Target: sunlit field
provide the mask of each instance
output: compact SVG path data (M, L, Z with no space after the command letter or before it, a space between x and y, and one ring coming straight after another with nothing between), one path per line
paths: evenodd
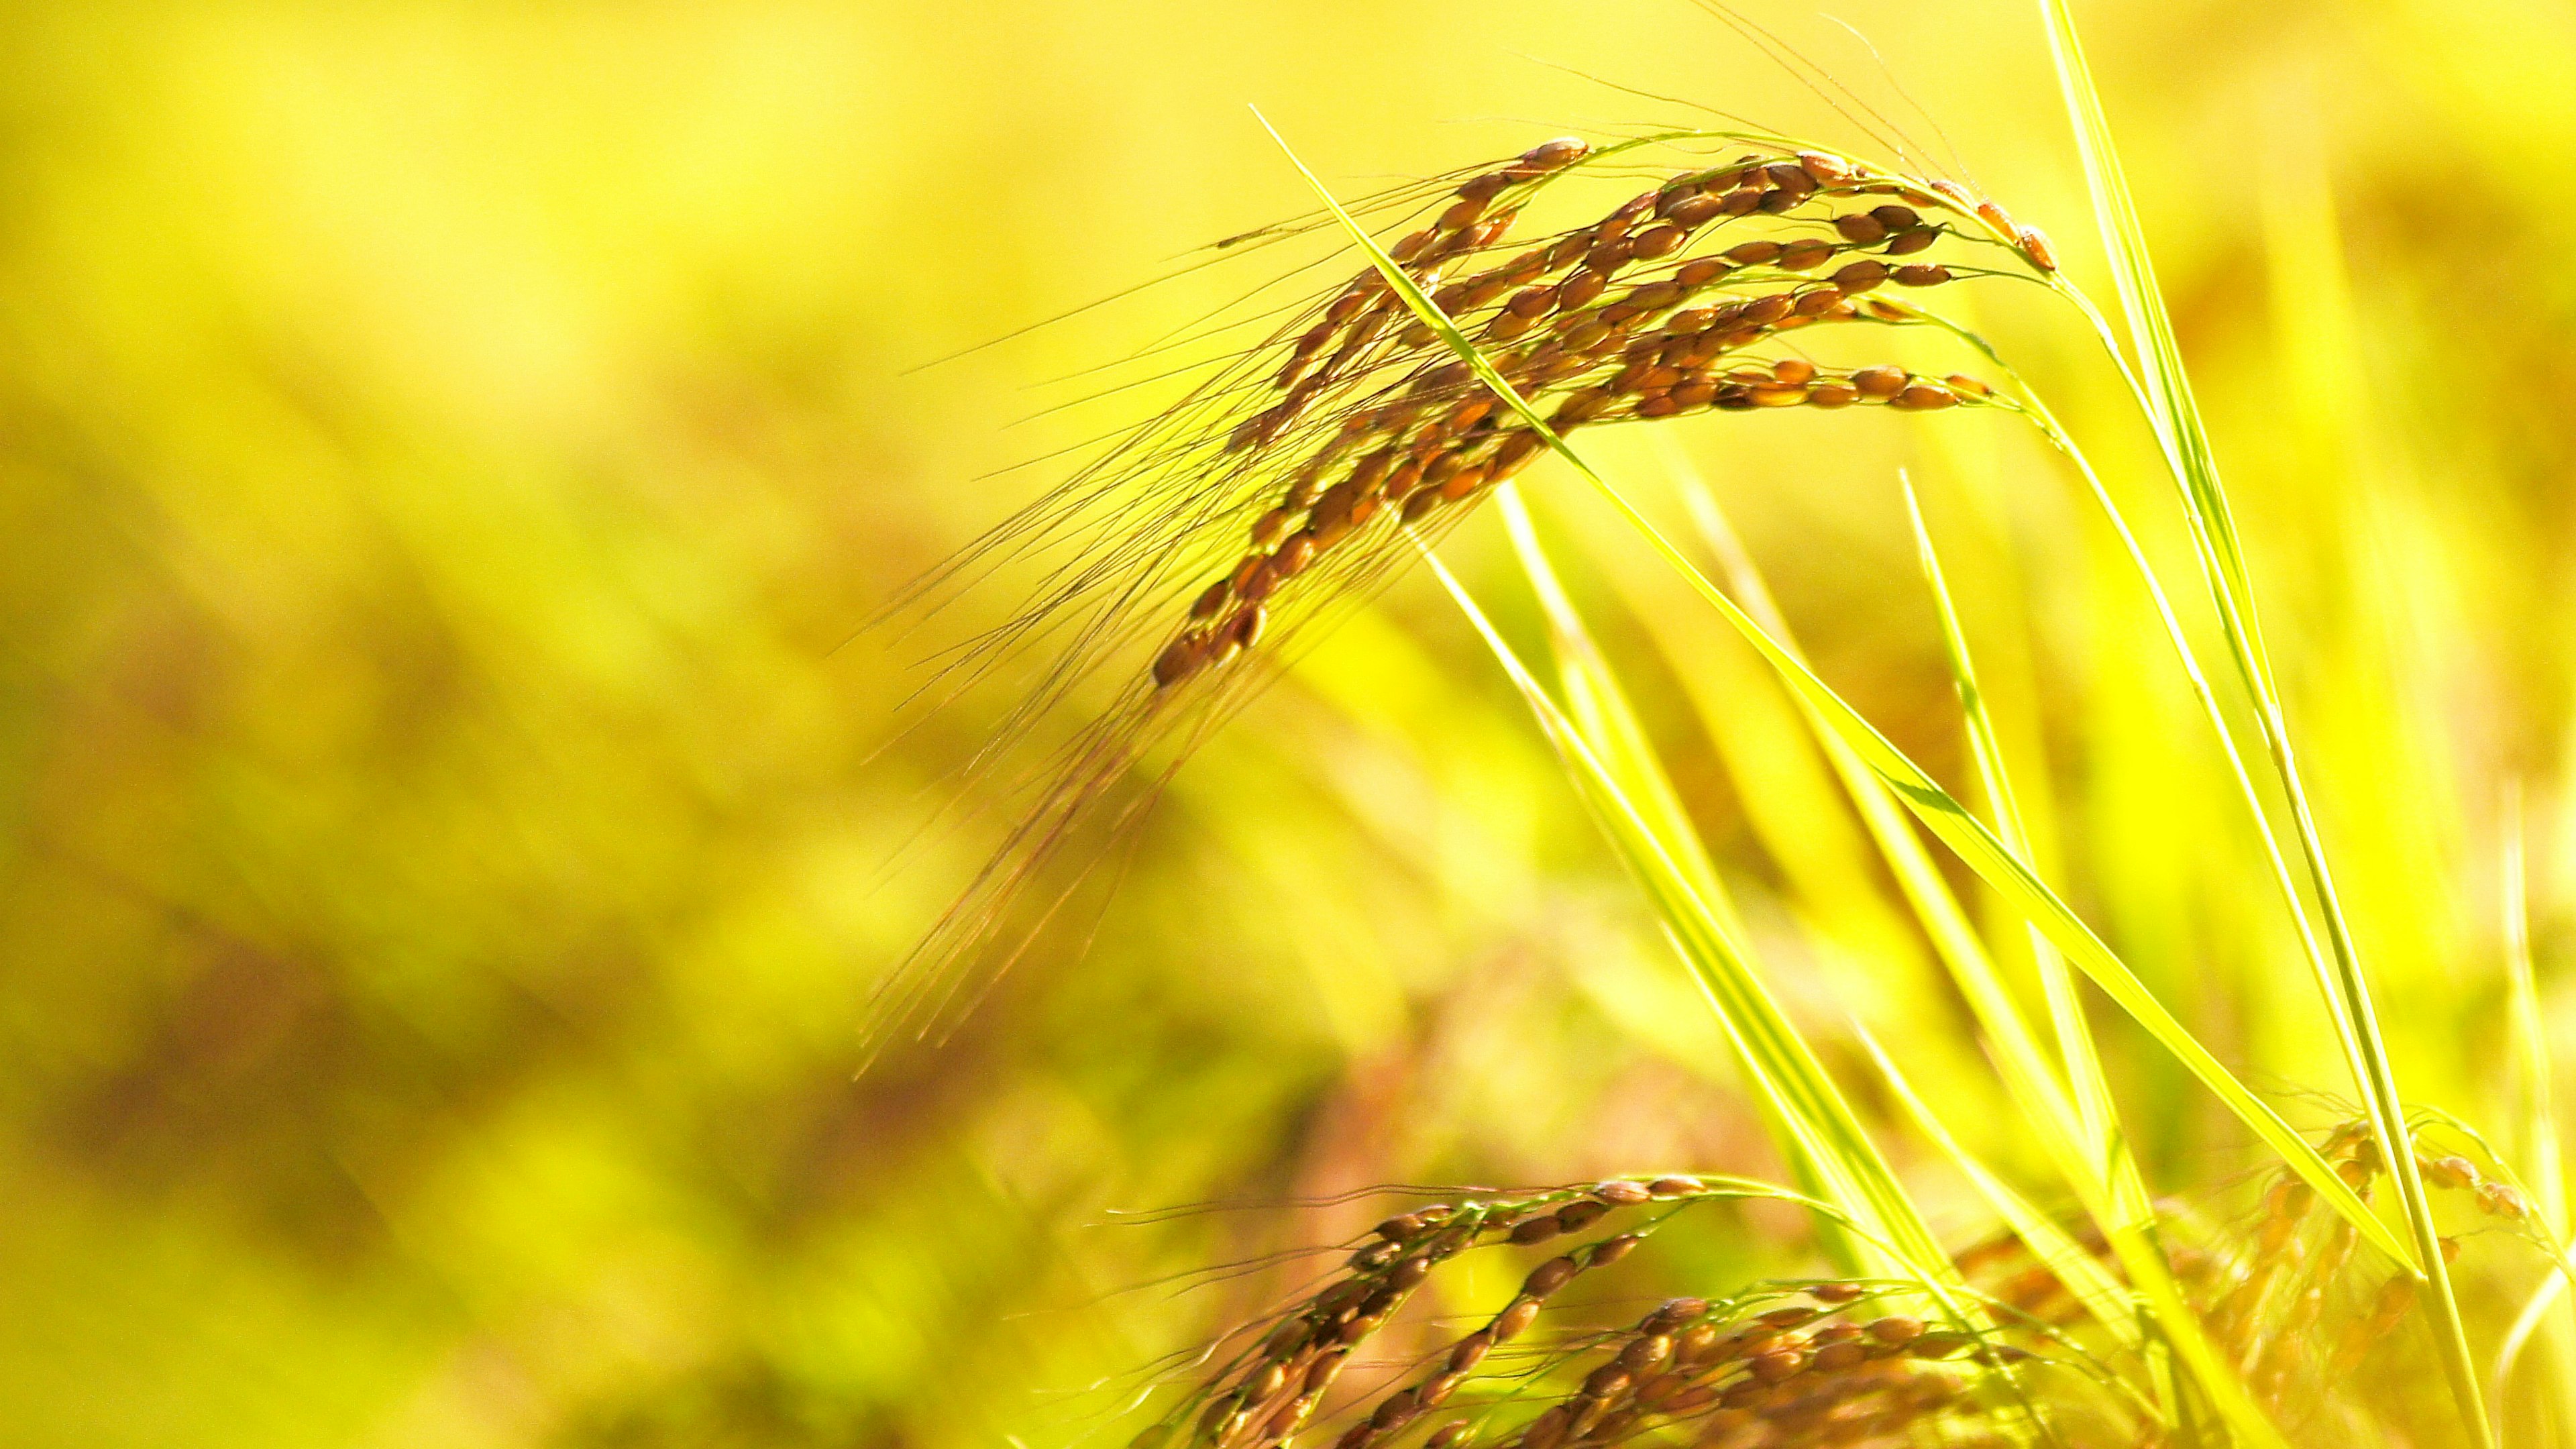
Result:
M1705 4L456 4L20 5L0 26L0 1445L951 1449L1738 1449L1787 1444L2576 1445L2576 1296L2564 1292L2560 1065L2576 1060L2576 697L2576 21L2555 5Z

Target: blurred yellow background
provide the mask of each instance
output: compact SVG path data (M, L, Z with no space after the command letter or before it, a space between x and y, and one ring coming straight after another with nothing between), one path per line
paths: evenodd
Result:
M1512 153L1548 135L1690 118L1676 96L1857 148L1852 124L1726 26L1681 0L1228 4L102 3L0 13L0 1442L36 1446L1117 1444L1116 1382L1244 1301L1146 1286L1164 1273L1354 1227L1368 1208L1101 1227L1111 1209L1321 1194L1379 1181L1530 1182L1663 1166L1776 1171L1698 1009L1491 662L1418 578L1354 620L1184 772L1088 947L1034 953L944 1051L904 1051L854 1081L867 995L974 864L972 829L911 838L991 722L980 697L899 735L912 660L1008 608L979 593L910 636L843 642L895 588L1062 475L1045 457L1137 415L1129 396L1032 418L1169 328L1268 276L1238 263L921 371L913 368L1160 275L1184 250L1310 205L1247 101L1345 190ZM2576 20L2545 3L2120 3L2081 11L2238 503L2331 835L2416 1095L2477 1119L2496 1094L2498 798L2519 777L2531 796L2544 985L2553 981L2575 859L2561 801L2575 642ZM1702 418L1679 433L1741 521L1830 679L1955 780L1956 718L1893 482L1916 469L2027 778L2045 777L2056 876L2179 1010L2266 1083L2343 1090L2280 918L2159 642L2061 471L2003 419ZM1640 691L1804 1018L1921 1025L1919 955L1768 682L1637 569L1575 568L1605 632L1639 657ZM2102 274L2036 15L2018 0L1858 1L1827 16L1765 0L1747 10ZM2139 428L2070 318L1997 298L1986 315L2103 454L2177 579L2190 568ZM2189 1177L2230 1141L2162 1058L2112 1034L2155 1164ZM1965 1051L1918 1030L1908 1061L1982 1101ZM1483 519L1452 550L1525 628ZM1558 474L1528 488L1616 560ZM1742 729L1703 730L1685 673Z

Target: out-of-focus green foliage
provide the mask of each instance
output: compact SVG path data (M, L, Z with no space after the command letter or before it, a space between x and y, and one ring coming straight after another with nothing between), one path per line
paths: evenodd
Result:
M1337 189L1507 154L1556 131L1691 117L1610 82L1865 147L1854 126L1720 25L1679 2L1221 5L21 5L0 16L0 1433L27 1445L830 1445L1115 1442L1120 1378L1291 1281L1276 1269L1175 1298L1162 1275L1363 1227L1367 1203L1115 1225L1110 1210L1236 1198L1274 1205L1384 1181L1533 1182L1660 1167L1779 1173L1706 1018L1507 685L1436 591L1410 579L1334 635L1181 773L1110 898L1044 938L943 1050L900 1050L854 1081L866 997L974 865L986 819L920 830L987 733L1010 679L900 733L917 660L1003 615L1009 592L974 593L912 634L848 637L898 585L1061 476L1043 457L1138 416L1151 390L1031 418L1261 272L1219 268L929 370L908 369L1157 275L1180 251L1310 204L1240 103L1254 100ZM2093 58L2236 503L2292 721L2407 1093L2511 1136L2498 802L2524 783L2540 1021L2569 1059L2564 953L2576 840L2568 799L2576 388L2576 27L2554 6L2087 6ZM2062 468L2007 417L1718 417L1676 431L1746 531L1824 677L1965 800L1975 781L1894 473L1913 466L2043 872L2214 1050L2311 1122L2299 1092L2352 1090L2289 931L2154 623ZM1950 996L1798 719L1758 662L1546 464L1523 484L1543 515L1598 543L1572 582L1800 1020L1945 1231L1983 1223L1983 1203L1909 1132L1841 1023L1864 1018L1986 1161L2032 1174ZM2104 276L2036 17L2020 3L1846 11L1888 61L1796 6L1752 12L2058 242L2088 286ZM2070 318L2002 293L1983 318L2087 438L2174 579L2191 565L2144 432ZM2096 1017L2153 1186L2204 1188L2247 1159L2227 1120L2125 1019ZM1748 1207L1750 1230L1657 1242L1670 1273L1776 1263L1799 1221ZM1495 527L1479 520L1451 550L1471 578L1509 579Z

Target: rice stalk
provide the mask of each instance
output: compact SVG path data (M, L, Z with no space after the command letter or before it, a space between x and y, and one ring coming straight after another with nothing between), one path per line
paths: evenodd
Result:
M2075 128L2089 191L2146 387L2146 410L2183 495L2195 548L2235 664L2255 707L2256 718L2286 801L2332 955L2334 981L2356 1055L2351 1066L2380 1139L2393 1144L2394 1176L2414 1246L2413 1267L2427 1279L2441 1361L2464 1426L2478 1445L2495 1441L2465 1330L2409 1139L2405 1110L2380 1031L2368 983L2325 858L2266 652L2250 582L2214 456L2157 283L2145 239L2073 21L2064 0L2039 0L2066 107Z

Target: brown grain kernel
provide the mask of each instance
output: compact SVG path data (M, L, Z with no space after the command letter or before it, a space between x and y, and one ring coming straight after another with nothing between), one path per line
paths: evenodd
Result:
M1900 1346L1910 1344L1923 1335L1925 1327L1921 1320L1904 1316L1887 1316L1865 1325L1865 1330L1870 1337L1881 1343Z
M1245 582L1240 591L1243 599L1249 603L1262 603L1270 597L1282 579L1274 564L1265 563L1264 567L1255 571Z
M1810 387L1807 399L1808 405L1828 410L1848 407L1857 401L1858 395L1856 390L1846 383L1830 380L1817 383Z
M1618 1364L1614 1363L1593 1370L1584 1381L1582 1392L1588 1397L1603 1399L1614 1398L1629 1388L1633 1381L1631 1372Z
M1780 188L1775 188L1762 193L1757 209L1765 214L1780 215L1794 209L1804 198L1803 194Z
M1907 1344L1909 1355L1919 1359L1945 1359L1953 1357L1970 1347L1973 1341L1963 1333L1926 1333Z
M1668 213L1668 221L1675 227L1685 232L1699 228L1723 213L1723 203L1720 198L1708 195L1698 195L1681 202Z
M1758 187L1749 185L1730 190L1719 198L1721 214L1732 216L1741 216L1749 214L1760 208L1766 193Z
M1568 330L1564 339L1565 345L1570 352L1595 353L1604 350L1617 340L1613 328L1598 319L1582 323Z
M1569 1256L1560 1256L1538 1265L1527 1276L1522 1287L1522 1294L1532 1299L1542 1299L1565 1285L1580 1270L1575 1259ZM1540 1219L1549 1222L1553 1226L1552 1219Z
M1414 1409L1415 1391L1408 1389L1391 1394L1379 1402L1368 1420L1372 1426L1382 1432L1392 1429L1410 1417Z
M1639 1321L1638 1332L1651 1336L1669 1336L1706 1314L1709 1305L1705 1299L1693 1297L1669 1299Z
M1903 391L1909 376L1902 368L1882 365L1861 370L1852 375L1851 382L1860 394L1866 397L1881 398L1892 397Z
M1590 1200L1577 1200L1560 1208L1554 1216L1561 1231L1577 1232L1590 1225L1608 1211L1608 1204Z
M1992 389L1981 380L1965 374L1953 373L1944 378L1944 384L1954 393L1963 399L1983 399L1992 396Z
M1884 256L1905 256L1927 249L1936 243L1940 235L1939 231L1924 229L1898 234L1880 250Z
M1750 387L1748 397L1756 408L1773 408L1797 406L1808 400L1805 387L1785 384L1772 383Z
M1274 1362L1266 1365L1245 1380L1243 1392L1246 1402L1259 1403L1273 1397L1286 1386L1287 1376L1284 1365Z
M1152 678L1158 687L1167 688L1178 684L1197 672L1206 660L1205 639L1194 635L1186 635L1170 643L1156 658L1151 668Z
M1534 319L1543 315L1555 307L1559 290L1553 285L1529 287L1514 295L1504 306L1507 314L1526 319Z
M1833 221L1834 229L1845 241L1855 245L1872 245L1884 240L1888 229L1867 213L1852 213L1838 216Z
M1746 305L1739 319L1744 324L1754 327L1770 326L1791 314L1796 302L1795 295L1788 293L1775 293L1754 300Z
M1584 264L1588 269L1606 276L1614 273L1632 259L1634 243L1625 238L1617 238L1599 243L1585 255Z
M1952 280L1952 275L1946 267L1936 263L1926 264L1909 264L1895 268L1891 274L1900 285L1911 287L1922 287L1942 284Z
M1739 265L1759 265L1771 263L1780 257L1784 249L1780 243L1768 240L1754 240L1741 243L1727 250L1723 255L1727 261Z
M1630 1233L1603 1240L1592 1247L1588 1261L1589 1266L1597 1267L1613 1265L1632 1252L1642 1241L1642 1235Z
M1686 1196L1699 1190L1699 1184L1695 1179L1675 1176L1656 1179L1648 1185L1649 1193L1659 1198Z
M1521 166L1542 172L1560 168L1584 156L1590 149L1589 142L1571 136L1554 138L1524 152L1519 159Z
M1882 284L1889 276L1890 270L1884 263L1872 260L1851 262L1832 273L1830 279L1841 294L1850 295L1866 292Z
M1844 158L1817 152L1799 152L1798 163L1807 176L1818 186L1835 186L1852 179L1858 173L1855 164Z
M1709 1361L1717 1355L1721 1336L1715 1325L1698 1324L1684 1330L1675 1337L1675 1361L1680 1364L1693 1365Z
M1435 1408L1446 1402L1465 1380L1466 1375L1458 1372L1447 1372L1427 1380L1416 1392L1416 1411Z
M1447 1367L1450 1372L1461 1373L1471 1370L1486 1356L1495 1340L1493 1330L1487 1329L1467 1336L1453 1346L1447 1359Z
M1757 1321L1771 1328L1782 1329L1798 1326L1819 1317L1820 1310L1804 1306L1788 1306L1771 1310L1759 1315Z
M1428 1275L1432 1265L1427 1257L1417 1255L1398 1262L1388 1276L1388 1283L1399 1289L1409 1289L1419 1285Z
M1447 501L1457 501L1470 495L1483 486L1489 475L1485 465L1473 465L1462 468L1441 483L1438 495Z
M1822 315L1840 304L1842 298L1837 290L1829 285L1818 289L1798 294L1793 305L1793 310L1798 317L1811 318Z
M1662 225L1654 228L1640 235L1631 246L1631 255L1638 259L1659 259L1679 249L1687 238L1684 231L1672 225Z
M1757 1381L1748 1381L1729 1388L1719 1396L1718 1402L1723 1410L1751 1410L1770 1402L1778 1393L1772 1385Z
M1892 405L1901 409L1923 411L1944 409L1953 405L1959 400L1949 389L1936 383L1917 381L1908 386L1892 401Z
M1561 312L1570 313L1584 307L1600 295L1607 285L1607 278L1602 272L1588 268L1572 273L1556 290L1556 305Z
M1631 1340L1621 1351L1617 1362L1633 1374L1644 1375L1655 1372L1671 1359L1674 1348L1673 1340L1664 1334L1651 1334Z
M1802 198L1816 189L1815 179L1807 174L1797 163L1783 161L1764 166L1762 174L1775 189L1791 192Z
M1399 240L1389 251L1390 258L1400 264L1411 261L1419 256L1432 239L1434 233L1426 229L1414 232Z
M1873 208L1868 215L1888 234L1892 234L1910 231L1921 225L1921 219L1918 213L1906 206L1890 203Z
M1526 1330L1539 1314L1541 1305L1535 1298L1524 1297L1507 1306L1496 1318L1488 1331L1495 1343L1508 1342Z
M2001 207L1989 199L1979 199L1974 206L1975 214L1992 230L2009 243L2017 244L2019 239L2017 227Z
M1681 301L1685 290L1675 279L1646 284L1636 289L1627 296L1626 304L1642 312L1654 312L1669 308Z
M1336 1439L1334 1449L1364 1449L1372 1440L1375 1434L1374 1426L1364 1421L1347 1429Z
M1852 1341L1826 1345L1817 1349L1812 1360L1812 1366L1817 1373L1830 1374L1840 1373L1866 1362L1870 1354L1864 1345Z
M1649 1201L1651 1194L1647 1187L1632 1181L1624 1180L1611 1180L1598 1185L1593 1189L1595 1196L1613 1204L1632 1205Z
M1795 1376L1806 1367L1807 1359L1803 1353L1794 1349L1780 1349L1756 1356L1749 1361L1748 1368L1754 1378L1765 1384L1776 1384Z
M1648 1409L1662 1408L1688 1387L1689 1380L1684 1374L1667 1372L1643 1381L1638 1385L1634 1396L1637 1403Z
M1633 410L1637 417L1648 419L1660 418L1676 415L1684 406L1670 394L1656 394L1642 397L1636 402Z
M2528 1202L2518 1190L2504 1183L2490 1181L2481 1183L2475 1191L2476 1202L2480 1210L2488 1215L2518 1221L2526 1217L2529 1211Z
M1209 585L1193 602L1188 612L1190 619L1203 622L1214 617L1229 599L1233 587L1230 580L1220 580Z
M2420 1169L2426 1179L2445 1189L2456 1189L2474 1186L2481 1180L2475 1165L2464 1157L2453 1155L2423 1163Z
M2019 230L2017 241L2019 248L2035 267L2045 272L2054 272L2059 268L2052 246L2045 234L2036 227L2024 227Z
M1783 246L1777 263L1782 269L1792 271L1806 271L1822 264L1834 255L1835 248L1832 244L1814 239L1802 239Z
M1454 1449L1466 1435L1470 1427L1469 1421L1462 1419L1444 1424L1424 1440L1424 1449Z

